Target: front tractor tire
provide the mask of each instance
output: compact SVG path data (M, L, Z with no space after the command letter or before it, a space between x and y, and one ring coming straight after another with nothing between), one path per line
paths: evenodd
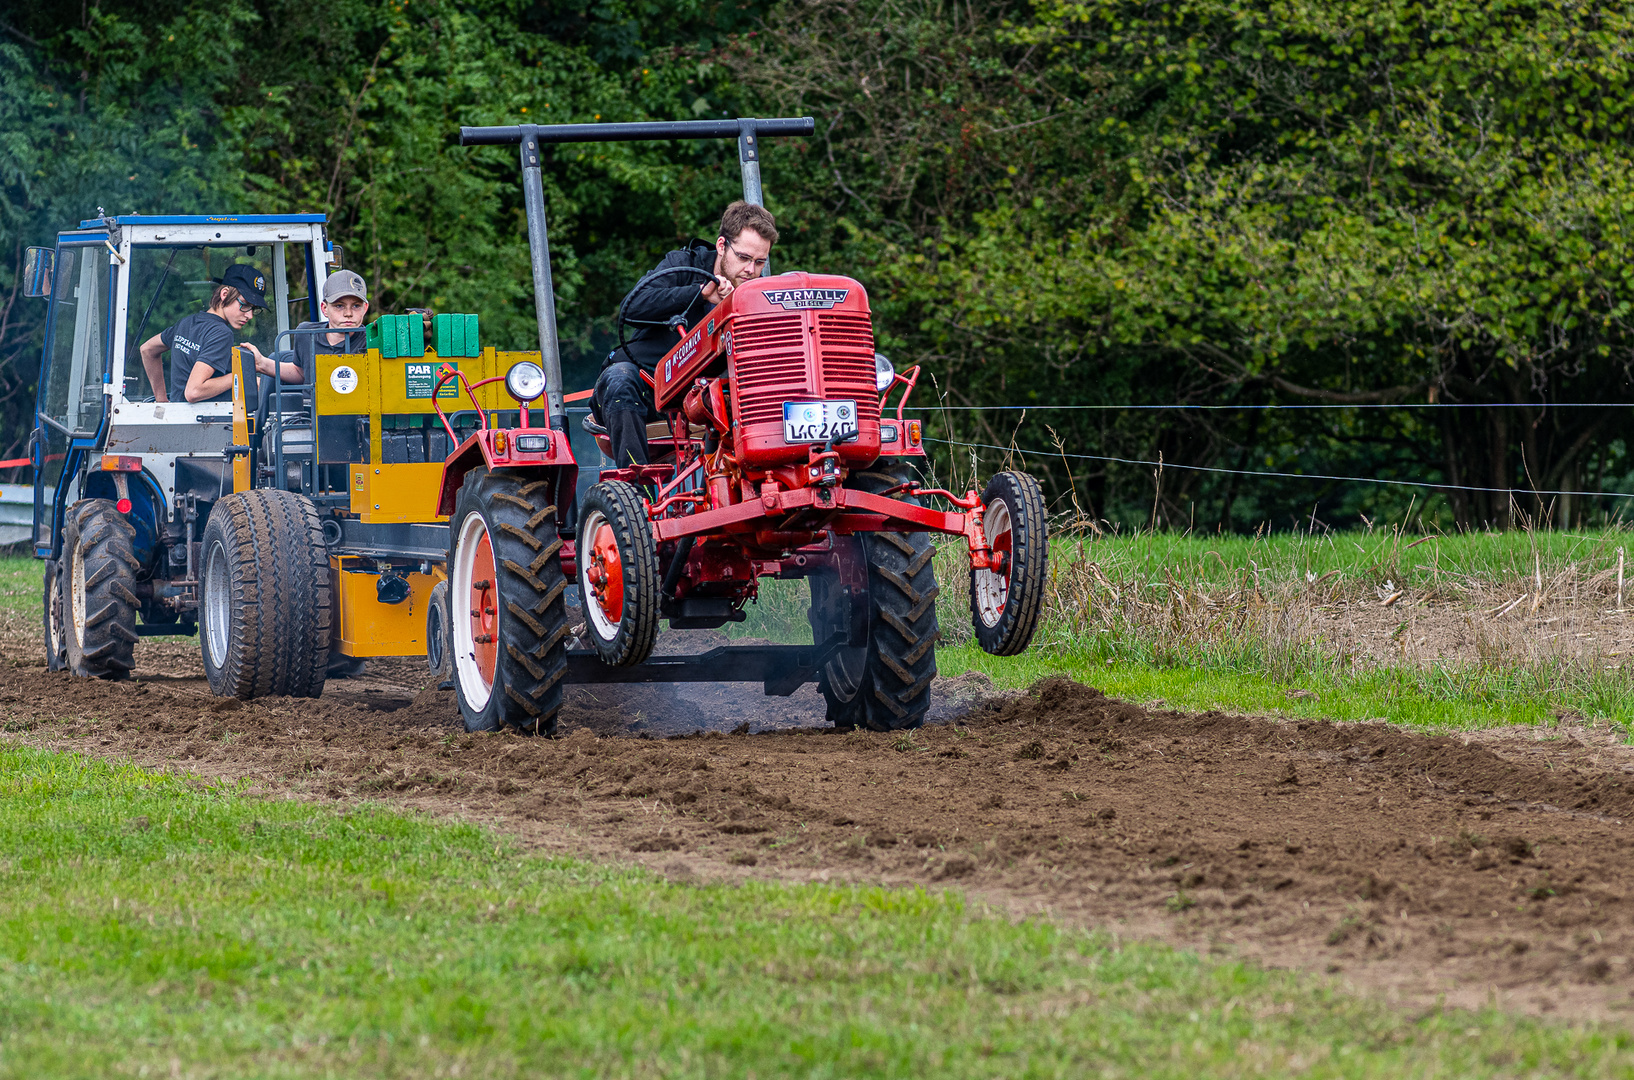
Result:
M577 552L578 575L587 635L601 660L612 667L640 664L650 656L657 642L661 602L656 545L641 492L633 484L609 480L591 487L583 502Z
M811 624L818 644L849 627L853 603L867 603L866 645L841 647L819 672L818 686L827 703L827 719L839 729L902 730L920 727L930 707L930 686L936 674L935 647L940 637L935 606L938 590L932 559L934 553L928 533L871 532L835 539L844 557L867 564L867 597L847 596L833 574L815 574L809 579L812 593ZM914 478L908 466L881 463L870 471L853 475L847 486L878 493L893 489Z
M323 691L329 664L333 594L331 568L317 509L310 499L284 490L262 489L224 496L213 505L204 533L198 628L207 683L216 696L249 699L267 696L318 697Z
M42 633L47 671L64 671L68 666L67 651L67 633L65 621L60 563L56 560L47 560L44 565L43 586Z
M993 476L982 493L983 529L998 565L997 570L971 569L970 598L975 635L982 649L995 656L1014 656L1025 650L1034 636L1042 608L1047 579L1048 540L1046 514L1041 490L1036 480L1025 473L1006 471Z
M466 474L450 524L450 575L447 592L449 644L456 695L467 732L512 729L527 734L554 736L562 702L566 660L567 626L556 507L550 503L551 483L508 472L479 469Z
M60 614L66 666L76 675L116 681L128 677L134 665L134 646L137 640L136 615L141 603L134 590L138 565L133 548L135 529L110 499L87 499L70 507L65 525L64 558L56 571L60 579ZM47 609L47 645L49 662L51 615Z

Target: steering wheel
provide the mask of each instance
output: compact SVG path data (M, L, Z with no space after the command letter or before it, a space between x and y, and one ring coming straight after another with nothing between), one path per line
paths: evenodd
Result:
M633 361L627 349L626 328L630 325L648 327L676 327L680 322L679 316L663 321L640 320L628 318L625 313L629 301L656 280L676 274L690 274L713 283L717 278L713 272L694 266L659 267L642 277L620 303L617 315L618 343L616 352L620 352Z

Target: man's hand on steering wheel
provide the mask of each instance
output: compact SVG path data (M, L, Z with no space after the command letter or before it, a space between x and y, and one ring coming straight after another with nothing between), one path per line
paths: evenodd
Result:
M701 286L702 295L712 304L719 304L734 291L734 284L727 278L720 275L714 275L714 280Z

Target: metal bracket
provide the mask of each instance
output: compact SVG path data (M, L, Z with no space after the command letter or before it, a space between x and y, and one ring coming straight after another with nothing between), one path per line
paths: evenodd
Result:
M820 645L792 646L722 646L697 655L655 657L642 664L625 667L607 666L592 649L568 649L565 682L571 684L604 683L762 682L767 696L787 697L805 683L815 681L818 672L846 641L845 633L837 633Z

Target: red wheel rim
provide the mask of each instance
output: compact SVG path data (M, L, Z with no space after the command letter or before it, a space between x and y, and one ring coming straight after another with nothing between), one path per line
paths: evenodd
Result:
M1013 568L1013 528L1008 505L1001 499L996 499L985 507L983 525L990 553L989 566L973 570L971 579L973 611L977 618L989 628L997 627L1002 622L1010 588Z
M469 615L473 644L473 658L486 686L491 689L494 683L498 652L498 628L497 595L494 558L490 537L484 529L477 541L471 564L472 582L469 591Z
M1002 597L997 607L997 611L1001 616L1007 603L1013 562L1012 557L1012 548L1013 530L1006 528L990 540L990 547L993 554L994 571L1003 581Z
M615 629L621 620L624 598L622 564L614 531L609 523L603 521L598 524L591 539L586 576L591 586L591 595L605 622Z

